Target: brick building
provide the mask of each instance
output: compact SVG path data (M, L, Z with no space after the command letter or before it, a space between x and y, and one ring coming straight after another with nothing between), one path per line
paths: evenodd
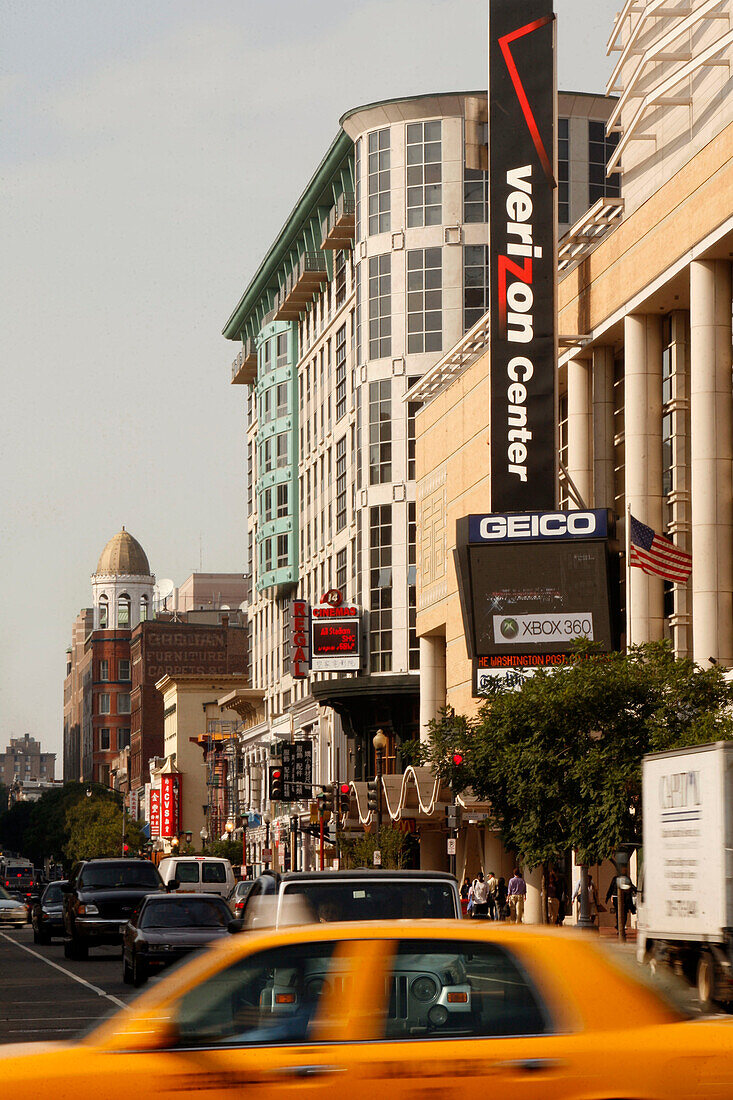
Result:
M28 780L40 780L49 781L54 779L56 754L43 752L41 743L27 733L21 738L11 738L9 744L4 753L0 753L0 781L10 788L15 781L21 783Z

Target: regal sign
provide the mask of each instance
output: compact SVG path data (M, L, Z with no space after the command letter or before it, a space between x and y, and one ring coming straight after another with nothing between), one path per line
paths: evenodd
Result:
M292 677L298 679L307 678L309 669L308 641L309 619L308 602L300 599L294 599L291 608L292 627L291 644L292 652L291 667Z
M552 508L555 504L556 266L555 258L554 147L555 84L554 69L554 18L551 0L489 0L490 331L491 363L490 429L491 433L491 507L494 512Z

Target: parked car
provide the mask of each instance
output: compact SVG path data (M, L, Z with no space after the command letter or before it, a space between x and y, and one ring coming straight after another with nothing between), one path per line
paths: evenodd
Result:
M230 893L227 899L235 917L242 917L246 900L254 885L254 880L241 880L236 883L234 888Z
M63 907L64 895L63 888L67 885L67 880L58 880L48 884L43 892L42 896L35 901L31 910L31 921L33 929L34 942L38 944L49 943L54 936L63 938L64 932Z
M28 908L25 903L11 896L9 892L3 887L0 887L0 925L14 925L18 926L23 925L27 922L28 916Z
M197 856L175 856L162 859L159 865L159 870L164 883L171 886L175 881L178 885L173 888L180 892L197 892L216 893L225 898L229 895L235 884L235 878L230 861L219 857Z
M266 871L256 879L248 895L241 915L247 928L264 927L296 923L392 919L461 918L461 908L457 882L451 874L428 871L383 871L368 869L356 869L347 871L295 872L280 874Z
M0 1078L12 1100L36 1100L41 1093L69 1097L98 1096L110 1100L145 1100L165 1090L178 1096L229 1097L250 1088L263 1100L325 1100L335 1092L359 1100L385 1095L395 1100L462 1093L536 1100L582 1100L632 1096L638 1100L729 1100L733 1093L733 1024L717 1018L691 1020L626 970L591 937L556 929L450 920L410 923L395 921L291 927L250 936L228 936L165 976L148 992L75 1043L32 1043L0 1049Z
M74 868L70 879L64 887L64 956L73 959L86 959L90 947L106 944L120 944L125 926L145 896L152 893L165 893L166 889L154 864L144 859L95 859L80 863Z
M137 913L132 916L123 933L123 982L139 986L145 982L150 973L163 968L215 940L241 929L241 922L234 920L228 903L217 894L203 894L191 895L172 893L165 896L153 895L144 899Z

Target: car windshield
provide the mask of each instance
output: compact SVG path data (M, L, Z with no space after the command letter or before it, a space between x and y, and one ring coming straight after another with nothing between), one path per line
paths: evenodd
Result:
M175 900L155 902L147 905L142 916L141 927L148 929L157 928L225 928L231 919L231 914L227 906L212 899L194 898L176 898Z
M10 895L4 888L0 886L0 900L13 900Z
M285 892L287 896L300 895L308 904L314 920L318 922L431 918L452 919L456 914L453 890L448 882L429 883L413 881L350 881L334 882L317 880L285 883Z
M139 863L96 865L83 868L80 879L80 886L87 889L125 887L139 887L155 889L162 884L157 870L154 865L145 861Z

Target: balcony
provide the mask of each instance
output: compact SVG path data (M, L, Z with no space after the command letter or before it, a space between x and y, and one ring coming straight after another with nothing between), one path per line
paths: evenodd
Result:
M323 224L323 240L321 244L321 249L326 250L352 249L355 225L355 199L353 193L342 193L337 202L332 208Z
M256 379L257 365L257 354L253 340L249 338L243 342L243 346L232 365L232 384L253 384Z
M281 321L292 321L297 320L315 294L328 279L326 260L321 252L306 252L301 257L296 267L280 290L275 312L275 319Z

